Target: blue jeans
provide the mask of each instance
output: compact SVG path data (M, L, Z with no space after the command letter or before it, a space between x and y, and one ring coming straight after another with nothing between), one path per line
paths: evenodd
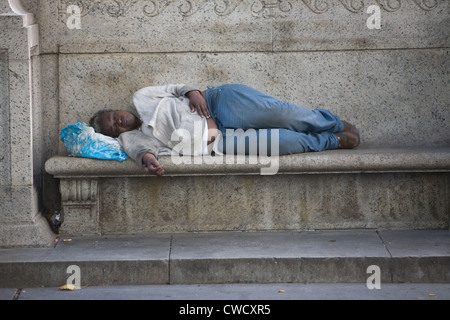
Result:
M233 154L260 154L261 142L267 144L265 154L270 156L274 141L278 144L278 154L282 155L333 149L338 148L338 140L334 133L343 131L344 126L339 117L326 110L318 109L312 110L289 103L280 101L263 93L243 85L230 84L209 88L206 92L207 102L212 116L223 136L223 153L227 153L227 148L234 147ZM256 147L250 142L255 135L257 140ZM245 148L238 147L245 143ZM278 142L276 137L278 132Z

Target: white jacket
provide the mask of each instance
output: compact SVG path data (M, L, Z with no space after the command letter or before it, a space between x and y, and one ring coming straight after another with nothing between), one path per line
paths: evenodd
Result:
M183 84L171 85L147 87L138 90L133 96L132 103L143 122L141 130L135 130L123 133L119 136L119 140L126 154L142 166L142 158L148 151L157 157L160 155L170 155L170 150L172 149L184 139L190 139L190 148L183 149L183 155L198 155L202 153L202 149L203 132L207 132L207 128L206 121L196 112L192 113L189 104L189 98L185 96L189 92L198 89ZM196 123L197 127L201 126L201 134L195 134L194 123Z

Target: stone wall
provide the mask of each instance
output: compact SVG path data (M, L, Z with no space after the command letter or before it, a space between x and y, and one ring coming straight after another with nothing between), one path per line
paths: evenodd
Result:
M21 0L23 7L34 14L40 32L39 43L40 75L37 93L43 107L34 115L41 137L35 139L33 147L42 156L42 161L35 160L36 175L43 178L43 189L38 193L47 208L60 207L58 180L42 172L40 163L55 155L65 155L64 147L59 140L59 133L65 126L80 121L87 122L94 112L103 108L128 108L132 93L144 86L172 83L188 83L201 88L227 83L243 83L285 100L312 108L327 108L356 124L362 132L362 146L370 148L389 147L450 146L449 69L450 2L445 0L220 0ZM378 11L380 15L380 29L370 28L370 23ZM0 68L5 68L5 52L0 50ZM73 5L80 9L80 17L76 16ZM2 12L10 8L2 0Z
M87 121L94 111L104 108L127 108L132 93L143 86L171 83L190 83L200 88L225 83L244 83L267 92L272 95L308 107L325 107L356 123L363 132L363 143L374 146L387 145L391 146L448 144L450 140L449 126L446 122L450 115L448 87L450 3L446 1L400 0L394 1L370 0L350 1L268 1L246 0L214 1L188 0L85 1L54 0L39 2L39 22L41 30L41 51L44 57L46 103L55 119L49 121L47 141L52 141L50 153L56 153L57 131L76 121ZM366 12L369 5L375 5L380 9L381 29L369 29L366 21L372 16ZM68 29L74 15L66 10L75 3L81 10L80 29Z
M224 83L243 83L264 91L279 98L312 108L324 106L361 127L363 144L370 147L385 146L449 145L450 141L449 118L449 45L450 5L449 1L397 0L320 1L304 0L135 0L131 1L93 0L61 0L39 1L29 2L36 10L41 32L41 45L43 85L45 157L65 153L64 146L58 141L61 128L78 121L88 121L92 113L103 108L128 108L132 93L144 86L172 83L187 83L203 88ZM379 8L381 29L371 29L366 25L373 15L368 9L372 4ZM67 9L76 4L81 11L78 22L73 12ZM55 181L47 176L45 181L50 191L56 189ZM56 191L46 193L46 202L54 203Z
M51 244L55 236L51 231L42 214L44 156L42 128L42 116L40 71L39 40L38 26L35 22L33 15L25 11L18 1L10 1L11 8L2 1L0 7L3 13L0 17L0 106L0 214L0 247L7 246L38 246Z

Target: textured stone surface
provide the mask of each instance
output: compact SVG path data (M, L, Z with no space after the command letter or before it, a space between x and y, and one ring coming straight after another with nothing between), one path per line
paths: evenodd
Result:
M339 150L279 157L277 175L260 176L260 169L266 164L237 164L238 158L231 164L216 165L198 164L174 164L169 157L161 157L160 161L165 165L166 175L161 178L153 177L130 160L123 162L64 157L55 157L46 162L46 171L62 179L61 192L66 215L62 232L69 234L171 232L233 230L304 230L359 228L400 229L448 228L450 207L449 183L450 155L448 148L434 149L369 149L359 148L354 150ZM82 199L83 192L88 195L96 192L97 197ZM98 180L98 189L85 188Z
M101 210L100 223L102 231L106 233L167 232L232 230L306 230L360 228L399 229L432 228L448 228L448 195L445 191L448 177L441 174L416 175L412 174L346 174L344 175L282 175L266 177L246 176L225 176L215 179L208 177L180 177L155 180L127 179L102 179L100 206Z
M9 102L9 87L8 64L8 52L5 50L0 50L0 55L0 118L2 122L2 125L0 129L0 150L9 150L10 146ZM9 152L3 152L0 158L0 185L6 185L11 183L11 174L10 170L11 161Z
M99 227L95 229L91 215L97 204L90 200L80 201L72 216L72 207L75 203L72 198L65 202L67 208L66 225L62 231L69 234L104 233L134 233L226 230L302 230L362 228L398 229L419 228L449 228L448 150L438 156L424 153L422 160L418 153L410 151L414 156L408 160L408 153L366 153L359 149L345 152L334 151L285 157L281 157L279 171L276 176L260 176L258 166L248 165L227 166L175 165L170 163L169 158L161 160L167 168L166 176L161 178L152 177L130 161L123 163L76 158L54 158L47 162L47 171L69 181L76 175L83 179L98 179L98 217ZM70 194L71 190L61 189L62 194ZM62 165L71 169L58 171ZM416 169L407 163L414 163L413 158L416 162ZM343 162L346 166L334 166ZM421 162L425 158L429 163Z
M253 233L235 233L233 238L224 233L212 234L201 234L194 237L187 235L175 235L173 241L173 249L171 253L171 283L177 284L200 283L216 283L220 282L231 283L254 283L275 282L314 283L326 278L330 282L342 281L347 282L364 282L367 277L366 270L368 265L377 264L383 270L389 269L389 256L386 250L380 246L381 242L373 232L367 233L361 232L349 237L349 234L336 232L314 232L312 233L279 233L269 234ZM382 282L390 281L388 273L383 273ZM335 254L339 250L339 259Z
M20 207L32 208L33 213L23 213L22 220L26 226L41 220L36 214L44 204L55 210L61 206L58 180L43 172L43 163L53 156L66 154L59 135L61 128L79 121L87 121L94 112L102 108L128 108L132 93L143 86L172 83L188 83L200 88L225 83L244 83L282 99L311 108L327 108L360 127L363 147L431 147L448 148L450 144L448 75L450 59L448 29L450 3L444 0L352 1L335 1L285 0L281 1L239 0L222 1L190 0L135 0L131 1L89 0L1 0L0 13L11 12L11 5L17 13L0 16L0 27L8 32L0 33L0 69L9 70L8 79L0 78L1 84L8 86L9 103L10 113L2 112L1 146L10 146L9 160L1 164L2 182L3 199L12 199L25 190ZM448 204L436 197L448 191L448 174L435 173L448 170L448 155L439 152L421 153L418 158L401 152L401 161L395 163L395 153L368 153L345 158L345 166L332 166L327 156L310 159L305 163L296 156L285 162L286 173L308 165L307 173L322 172L324 165L331 172L353 172L348 177L337 175L330 179L340 193L377 183L367 197L357 196L364 203L328 203L342 213L350 206L365 217L369 208L395 216L388 226L401 215L390 199L409 199L407 207L416 213L424 206L426 221L419 216L411 225L441 227L448 224ZM142 178L101 179L99 196L82 211L79 198L71 199L73 212L93 212L94 223L89 215L74 219L72 226L99 233L95 218L112 230L116 217L101 214L109 204L101 193L105 190L120 204L137 202L136 193L128 194ZM156 196L159 191L165 198L186 199L186 182L196 184L193 188L212 196L211 190L222 191L220 185L208 185L204 176L197 179L185 176L186 168L169 166L178 182L165 185L170 179L164 179L160 189L151 178L141 188L154 194L148 204L161 208L163 199ZM284 205L266 200L262 209L251 200L264 198L260 195L227 191L229 196L248 203L249 211L266 210L266 227L285 226L293 221L276 220L276 211ZM268 187L254 184L270 177L224 177L223 188L238 188L245 183L264 193L271 193ZM121 167L116 164L100 163L100 172L107 177L123 170L125 176L142 177L142 172L128 162ZM119 208L132 223L133 227L121 225L117 228L143 230L149 227L137 225L150 214L141 208L135 213L129 208ZM326 189L325 176L319 175L302 179L316 186L315 195L321 194L327 201L332 198ZM378 5L381 15L381 30L369 29L366 23L371 14L366 11L370 4ZM81 29L69 29L67 22L71 14L67 9L72 4L81 8ZM182 219L163 209L152 228L163 228L165 219ZM199 220L216 225L201 213L187 224L196 230ZM107 182L124 185L122 199L107 186ZM13 221L19 211L9 210L0 220ZM206 205L206 197L196 202L185 201L193 209ZM230 167L235 174L254 169L244 165ZM82 162L88 176L99 175L90 166L91 162ZM224 172L224 166L208 166L207 173ZM316 228L316 220L301 216L309 222L308 228ZM361 172L391 172L372 176L357 174ZM225 200L214 200L216 210L225 205ZM404 188L411 188L411 196L400 194ZM278 198L291 199L291 189ZM307 190L299 183L292 190ZM295 176L285 176L289 186ZM378 198L384 199L379 207L374 206ZM171 205L177 209L182 206L174 200ZM338 224L347 225L344 214ZM4 206L12 209L16 203L10 202ZM234 209L241 210L240 204L232 203ZM294 201L292 205L295 213L299 205ZM55 174L68 171L61 167ZM206 173L194 167L199 175ZM63 182L62 197L67 188ZM435 174L424 173L431 168Z
M59 43L61 52L114 52L239 51L245 52L264 51L333 50L441 47L448 47L448 35L445 30L448 23L449 4L446 0L428 1L417 0L379 1L362 0L358 1L337 1L285 0L281 1L241 0L216 1L196 0L192 1L178 0L171 1L161 0L116 1L100 0L91 1L52 0L40 2L40 23L45 31L42 36L43 52L57 52ZM381 30L372 30L367 27L367 20L372 15L367 13L368 7L374 4L379 5L381 16ZM81 7L81 29L67 29L67 23L71 15L66 9L73 3Z
M366 284L373 271L368 273L368 266L378 265L382 292L389 283L448 283L450 279L450 270L448 246L449 231L433 231L394 232L353 230L348 231L292 232L228 232L145 235L78 237L62 237L54 248L0 249L0 288L25 288L47 286L58 287L66 282L69 276L67 267L74 264L80 267L81 292L93 286L164 284L239 283L358 283L368 291ZM394 249L399 246L408 245L408 250Z
M409 231L399 232L385 231L381 233L381 237L386 245L392 257L393 275L393 281L406 282L420 281L421 282L433 282L437 279L450 278L450 271L448 267L450 263L448 256L450 253L450 239L446 231L440 231L432 230L430 231ZM408 273L416 275L414 280L407 276Z
M164 164L166 176L227 175L237 174L242 175L261 175L261 168L269 168L271 160L273 166L278 165L276 173L287 174L362 173L367 172L448 172L450 168L450 149L446 147L436 148L366 148L362 146L352 150L331 150L315 153L308 153L276 157L267 157L264 163L262 158L250 158L241 156L225 157L216 156L213 164L210 158L189 158L189 162L178 164L172 161L171 156L160 156L160 162ZM77 157L55 156L46 162L46 172L58 178L119 177L145 177L149 179L157 178L148 174L147 170L138 166L130 159L123 162L113 161L106 161Z
M17 250L0 249L0 267L3 275L9 276L0 280L0 286L11 284L17 287L50 285L58 287L66 282L69 275L66 271L69 266L74 264L80 267L83 286L95 284L101 285L124 284L141 284L145 283L162 284L168 283L169 279L167 271L170 248L170 235L154 235L144 238L125 238L121 237L109 238L95 238L75 239L69 242L62 241L54 248L23 249Z
M1 138L0 167L0 202L2 206L0 213L0 246L47 246L53 242L55 235L50 229L42 214L42 177L44 162L43 157L41 128L40 69L38 31L37 25L33 21L33 15L20 10L15 6L15 12L4 13L4 1L2 1L0 20L1 31L0 36L0 70L2 74L0 78L0 104ZM16 5L19 1L10 1L10 5Z
M59 140L59 130L77 121L87 121L94 112L103 108L128 108L132 93L144 86L172 83L189 83L200 88L226 83L244 83L275 96L310 108L326 107L359 126L363 145L379 147L432 146L448 146L450 142L448 119L449 115L448 71L449 67L448 36L445 27L449 19L449 3L445 1L322 1L181 1L84 1L52 0L40 2L37 18L41 29L41 51L47 53L43 58L43 99L47 108L43 111L49 116L44 133L46 159L67 153ZM381 30L370 30L365 23L370 15L365 11L373 3L381 8ZM81 29L69 29L66 24L70 15L65 11L71 3L81 7ZM46 203L58 206L58 184L46 176ZM106 169L117 164L101 164ZM85 172L93 172L87 163ZM37 8L30 1L29 8ZM184 168L172 168L181 172Z
M167 285L111 286L88 287L74 292L61 291L51 287L37 288L26 288L20 295L19 300L156 300L158 307L160 299L171 300L195 300L204 302L206 300L222 300L224 305L233 300L249 301L288 300L293 300L292 307L296 311L298 300L429 300L449 300L450 284L436 283L429 284L421 283L382 284L382 290L368 290L364 284L358 283L331 284L325 283L306 284L302 283L286 283L282 284L276 283L270 284L241 284ZM8 288L4 289L0 288L0 299L10 300L17 290ZM177 308L170 308L175 316L180 312ZM284 314L291 313L287 309L283 308ZM161 310L166 310L165 306L161 306ZM272 307L271 314L275 313ZM416 311L411 310L411 315ZM432 291L434 295L429 295Z
M329 109L343 118L356 124L361 132L362 144L381 147L449 145L450 137L448 98L447 82L449 65L448 51L440 49L406 51L377 51L292 53L232 53L210 54L144 54L60 55L60 129L77 121L87 122L95 111L106 108L130 110L131 95L141 87L171 83L188 83L200 88L228 83L243 83L286 101L310 108L322 108Z

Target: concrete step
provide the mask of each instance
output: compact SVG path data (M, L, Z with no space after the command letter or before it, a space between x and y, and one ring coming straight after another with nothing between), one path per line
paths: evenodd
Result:
M377 283L378 279L380 283L450 283L450 231L435 230L399 231L356 230L351 231L277 232L244 232L161 234L67 238L60 238L54 248L0 249L0 288L56 287L65 284L69 277L79 277L81 287L94 286L184 284L289 283ZM78 266L79 272L68 269L72 265Z

